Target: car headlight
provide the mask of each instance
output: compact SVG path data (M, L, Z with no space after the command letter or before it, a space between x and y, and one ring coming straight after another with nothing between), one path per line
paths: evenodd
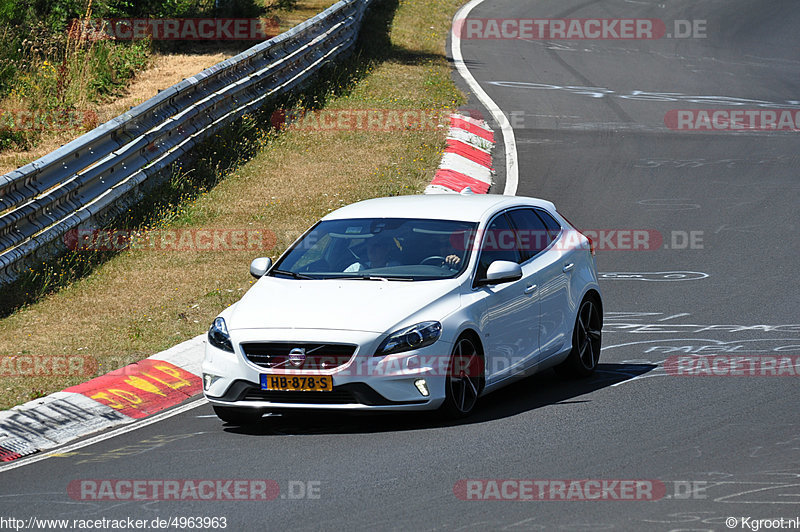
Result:
M382 356L421 348L432 344L441 336L441 324L436 321L427 321L394 332L387 337L381 344L374 356Z
M208 332L208 340L211 345L219 349L233 353L234 351L224 318L219 317L215 319Z

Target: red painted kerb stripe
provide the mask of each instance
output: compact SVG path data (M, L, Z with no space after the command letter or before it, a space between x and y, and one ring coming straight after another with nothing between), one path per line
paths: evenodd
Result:
M467 175L450 169L439 169L436 174L431 184L436 185L443 186L459 192L468 186L474 192L484 194L488 192L489 184L482 182Z
M481 137L494 144L494 135L492 131L487 130L484 128L462 119L453 117L455 118L451 118L451 128L462 129Z

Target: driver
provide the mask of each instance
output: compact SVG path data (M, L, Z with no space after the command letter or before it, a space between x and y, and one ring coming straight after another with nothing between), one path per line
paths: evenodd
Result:
M366 245L367 249L367 259L358 261L347 267L344 271L345 273L362 271L362 270L401 265L400 263L390 260L390 255L391 247L394 242L392 238L384 236L374 236L367 239Z
M439 239L438 251L440 256L444 257L443 264L444 265L454 270L460 268L461 257L456 254L453 246L449 238Z

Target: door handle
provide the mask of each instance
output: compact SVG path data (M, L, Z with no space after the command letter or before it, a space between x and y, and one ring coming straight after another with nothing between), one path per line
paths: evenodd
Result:
M571 271L574 267L574 263L568 263L563 266L562 271L566 273L567 272Z
M529 286L524 290L524 294L530 294L534 292L538 289L538 286L534 284Z

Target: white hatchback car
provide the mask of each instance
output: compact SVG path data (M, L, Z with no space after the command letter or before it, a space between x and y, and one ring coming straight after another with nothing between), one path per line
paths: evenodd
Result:
M552 203L539 199L494 195L426 195L372 199L343 207L325 216L290 247L273 266L269 258L254 259L249 271L259 279L240 301L223 311L210 327L202 369L205 395L221 420L236 424L253 423L266 412L296 409L359 411L440 409L449 416L465 416L472 411L479 397L519 378L553 366L560 372L584 377L595 371L600 353L603 312L591 242L558 213Z

